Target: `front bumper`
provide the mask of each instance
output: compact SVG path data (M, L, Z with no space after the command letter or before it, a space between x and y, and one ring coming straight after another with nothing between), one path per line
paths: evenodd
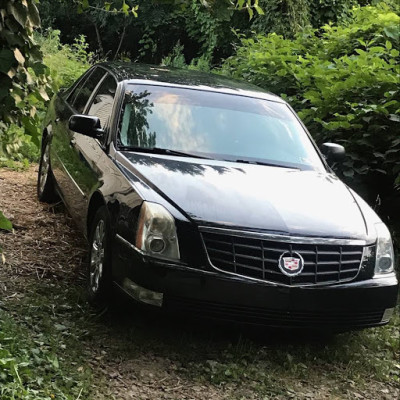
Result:
M305 287L289 287L266 283L256 282L244 278L234 277L205 269L194 269L181 264L175 264L149 258L125 246L117 246L114 262L118 264L115 280L118 286L130 295L126 282L134 282L135 285L161 295L163 309L173 312L184 312L196 317L203 317L242 324L251 324L275 327L302 328L311 328L339 330L355 329L383 325L389 322L390 312L396 305L399 288L395 273L383 278L327 286Z

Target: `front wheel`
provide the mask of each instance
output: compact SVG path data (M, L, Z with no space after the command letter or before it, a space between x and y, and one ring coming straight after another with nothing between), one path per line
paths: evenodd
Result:
M40 160L39 166L37 186L37 191L38 199L43 202L52 203L56 202L58 200L58 196L55 189L53 174L51 169L50 156L50 140L48 135L43 140L43 142Z
M105 307L109 304L111 291L111 246L110 221L108 211L104 205L97 210L90 229L89 244L89 262L87 280L88 299L91 304L97 308L101 308Z

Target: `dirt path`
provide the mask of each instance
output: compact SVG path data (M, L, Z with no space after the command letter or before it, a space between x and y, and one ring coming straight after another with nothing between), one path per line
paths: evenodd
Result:
M379 331L371 330L367 333L343 335L322 343L314 338L297 341L283 337L259 338L249 337L228 327L221 328L178 320L169 321L168 317L137 312L129 308L116 314L95 315L86 305L83 294L86 245L83 237L77 230L61 204L50 206L39 203L36 199L36 165L27 171L21 172L0 169L0 209L12 220L15 230L13 234L0 233L0 242L6 257L6 263L0 267L0 304L22 321L24 315L30 315L33 330L45 329L47 320L64 334L56 339L65 341L67 350L61 350L60 358L79 371L91 370L91 399L192 399L196 400L215 399L283 399L290 398L311 399L397 399L399 395L399 374L385 371L391 364L379 364L379 358L389 356L392 348L373 342L380 335ZM78 355L84 355L85 365L77 365L61 353L70 349ZM374 352L370 360L366 355L369 345ZM383 332L390 337L396 328Z

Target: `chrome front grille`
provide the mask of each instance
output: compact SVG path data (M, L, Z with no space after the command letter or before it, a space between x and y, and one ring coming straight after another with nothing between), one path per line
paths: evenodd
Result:
M273 238L265 237L256 237L244 234L230 234L229 231L215 232L209 230L201 232L211 265L215 268L224 272L258 280L293 286L329 284L353 280L358 275L363 259L364 244L355 244L349 241L343 241L346 245L336 241L314 244L308 239L306 243L302 243L298 240L279 241ZM299 253L304 261L304 269L299 275L290 277L284 274L279 267L279 257L285 253Z

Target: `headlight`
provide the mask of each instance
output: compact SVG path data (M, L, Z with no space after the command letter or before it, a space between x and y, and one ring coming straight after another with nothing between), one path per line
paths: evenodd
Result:
M136 247L140 249L146 254L158 257L177 260L180 256L177 236L176 231L175 221L171 214L161 205L144 201L141 207L136 236Z
M380 275L389 273L394 271L394 255L393 246L390 233L388 229L384 223L377 223L375 225L377 236L376 262L375 265L375 275Z

